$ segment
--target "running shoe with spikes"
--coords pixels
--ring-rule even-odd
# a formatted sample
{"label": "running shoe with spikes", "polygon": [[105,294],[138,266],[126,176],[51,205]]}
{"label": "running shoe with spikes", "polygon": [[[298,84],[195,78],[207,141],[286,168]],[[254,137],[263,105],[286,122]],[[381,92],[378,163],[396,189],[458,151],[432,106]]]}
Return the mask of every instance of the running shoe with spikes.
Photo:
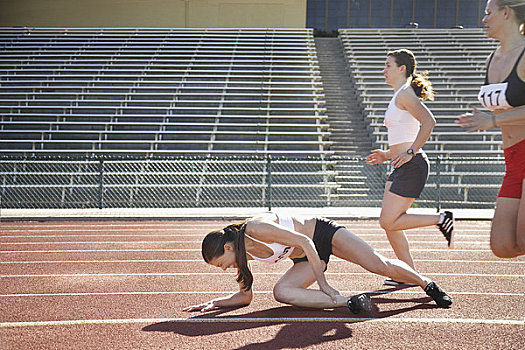
{"label": "running shoe with spikes", "polygon": [[449,211],[445,211],[442,215],[443,215],[443,221],[439,224],[437,226],[447,240],[449,248],[453,248],[453,240],[454,222],[453,213]]}
{"label": "running shoe with spikes", "polygon": [[348,298],[347,305],[348,307],[352,313],[357,314],[365,312],[370,312],[372,309],[372,304],[370,296],[364,293],[358,295],[352,296],[349,300]]}
{"label": "running shoe with spikes", "polygon": [[428,296],[429,296],[435,301],[437,305],[444,308],[449,308],[452,303],[452,298],[440,287],[434,282],[430,282],[424,289],[424,290]]}

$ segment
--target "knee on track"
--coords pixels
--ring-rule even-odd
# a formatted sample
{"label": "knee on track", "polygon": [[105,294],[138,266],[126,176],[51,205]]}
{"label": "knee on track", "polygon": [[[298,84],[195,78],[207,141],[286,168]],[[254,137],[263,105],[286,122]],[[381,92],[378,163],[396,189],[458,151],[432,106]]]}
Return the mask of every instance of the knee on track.
{"label": "knee on track", "polygon": [[282,303],[289,304],[293,304],[293,300],[292,296],[291,289],[281,285],[278,284],[274,286],[273,291],[273,295],[275,300]]}

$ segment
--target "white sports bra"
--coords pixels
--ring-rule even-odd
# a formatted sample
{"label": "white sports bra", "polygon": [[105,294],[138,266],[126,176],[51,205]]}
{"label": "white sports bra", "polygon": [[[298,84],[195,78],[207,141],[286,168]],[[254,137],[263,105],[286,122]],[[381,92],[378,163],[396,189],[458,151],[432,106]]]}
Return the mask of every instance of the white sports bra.
{"label": "white sports bra", "polygon": [[[288,246],[278,243],[266,243],[262,241],[256,239],[246,234],[246,236],[254,241],[264,245],[271,249],[274,253],[273,255],[267,258],[261,258],[253,255],[248,252],[246,253],[256,260],[264,262],[271,264],[274,264],[285,259],[289,257],[293,251],[294,247]],[[289,229],[294,230],[294,226],[293,221],[291,217],[283,216],[276,215],[278,218],[279,224]]]}
{"label": "white sports bra", "polygon": [[387,128],[388,132],[388,142],[389,146],[407,142],[412,142],[415,140],[420,129],[420,122],[412,116],[408,111],[399,109],[395,104],[396,98],[399,92],[409,84],[405,84],[395,92],[389,104],[384,117],[384,124]]}

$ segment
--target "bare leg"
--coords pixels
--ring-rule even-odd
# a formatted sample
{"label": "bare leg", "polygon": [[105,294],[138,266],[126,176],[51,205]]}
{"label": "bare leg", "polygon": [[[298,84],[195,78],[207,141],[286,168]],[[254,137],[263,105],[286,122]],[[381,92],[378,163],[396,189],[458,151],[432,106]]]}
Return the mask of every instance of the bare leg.
{"label": "bare leg", "polygon": [[392,184],[390,181],[386,183],[382,206],[380,221],[381,226],[386,230],[391,231],[397,231],[435,225],[439,222],[440,215],[435,215],[406,214],[406,211],[410,208],[415,198],[406,198],[393,193],[389,190]]}
{"label": "bare leg", "polygon": [[357,264],[369,271],[377,274],[389,277],[397,281],[417,284],[424,289],[431,280],[417,272],[403,261],[395,259],[389,259],[376,252],[368,244],[348,230],[342,228],[337,231],[333,237],[332,244],[333,254],[340,258]]}
{"label": "bare leg", "polygon": [[525,182],[523,183],[521,199],[499,197],[496,202],[496,208],[494,217],[492,223],[490,243],[493,253],[497,256],[503,258],[513,258],[525,254]]}
{"label": "bare leg", "polygon": [[385,231],[392,247],[398,259],[403,261],[413,268],[415,267],[409,248],[409,243],[403,230],[394,229],[397,220],[403,215],[407,215],[406,212],[411,206],[415,199],[402,197],[392,193],[389,190],[393,182],[388,181],[385,186],[382,209],[379,222],[381,226]]}
{"label": "bare leg", "polygon": [[329,296],[320,290],[310,289],[306,289],[316,281],[316,279],[309,262],[305,261],[293,265],[281,278],[276,284],[273,291],[275,299],[280,302],[301,307],[314,308],[321,308],[319,309],[347,306],[348,298],[341,295],[335,304]]}
{"label": "bare leg", "polygon": [[397,258],[402,261],[409,265],[410,267],[415,268],[414,262],[411,254],[409,248],[409,244],[404,231],[386,231],[387,237],[392,247]]}
{"label": "bare leg", "polygon": [[518,213],[516,233],[516,239],[521,251],[520,255],[525,255],[525,179],[522,183],[522,193],[520,201],[520,205]]}

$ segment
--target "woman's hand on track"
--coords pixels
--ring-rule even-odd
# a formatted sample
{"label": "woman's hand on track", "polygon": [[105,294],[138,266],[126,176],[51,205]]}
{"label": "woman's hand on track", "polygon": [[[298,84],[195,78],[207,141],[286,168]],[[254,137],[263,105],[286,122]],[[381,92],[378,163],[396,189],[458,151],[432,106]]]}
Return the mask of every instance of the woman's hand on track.
{"label": "woman's hand on track", "polygon": [[194,311],[198,311],[205,312],[210,311],[216,308],[217,308],[213,300],[202,304],[189,306],[189,307],[184,308],[183,311],[190,312]]}

